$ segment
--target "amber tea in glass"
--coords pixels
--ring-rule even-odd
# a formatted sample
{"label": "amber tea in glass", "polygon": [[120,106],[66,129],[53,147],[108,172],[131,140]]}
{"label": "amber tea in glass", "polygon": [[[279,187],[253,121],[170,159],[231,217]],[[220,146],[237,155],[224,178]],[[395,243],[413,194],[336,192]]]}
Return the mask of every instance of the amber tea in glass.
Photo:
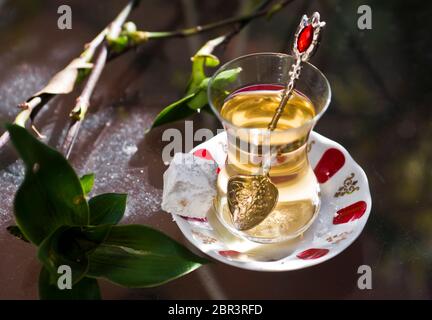
{"label": "amber tea in glass", "polygon": [[[308,160],[307,143],[310,131],[328,106],[330,99],[330,88],[328,82],[322,73],[308,62],[304,64],[301,76],[297,83],[295,92],[288,102],[274,132],[267,128],[280,102],[284,85],[287,80],[289,69],[294,60],[292,56],[273,53],[262,53],[241,57],[226,64],[217,71],[209,83],[209,98],[210,104],[222,122],[227,134],[227,159],[225,167],[219,173],[217,184],[217,195],[214,205],[214,213],[222,224],[232,233],[256,242],[265,243],[279,242],[299,236],[310,226],[318,214],[320,203],[319,185]],[[238,230],[233,223],[233,219],[227,201],[227,186],[229,178],[238,175],[256,175],[263,174],[263,167],[267,160],[270,164],[269,177],[278,190],[278,200],[275,207],[264,220],[247,230]],[[236,69],[234,77],[227,78],[226,74],[233,74]]]}

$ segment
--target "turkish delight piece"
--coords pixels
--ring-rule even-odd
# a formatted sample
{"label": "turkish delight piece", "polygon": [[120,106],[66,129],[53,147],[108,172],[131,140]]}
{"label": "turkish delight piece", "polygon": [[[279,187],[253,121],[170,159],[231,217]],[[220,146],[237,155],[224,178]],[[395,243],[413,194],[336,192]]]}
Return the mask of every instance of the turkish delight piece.
{"label": "turkish delight piece", "polygon": [[217,165],[214,161],[201,158],[188,153],[176,153],[168,168],[163,175],[164,184],[163,188],[162,209],[170,213],[193,218],[205,218],[213,204],[213,200],[216,194]]}

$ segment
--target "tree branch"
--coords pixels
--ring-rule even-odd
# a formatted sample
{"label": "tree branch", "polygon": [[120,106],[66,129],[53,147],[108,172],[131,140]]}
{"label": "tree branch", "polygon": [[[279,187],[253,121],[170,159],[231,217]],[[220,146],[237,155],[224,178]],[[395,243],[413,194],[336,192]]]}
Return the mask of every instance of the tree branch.
{"label": "tree branch", "polygon": [[[59,95],[59,93],[49,93],[39,92],[32,96],[25,102],[20,104],[19,107],[24,110],[20,111],[14,120],[13,123],[24,127],[29,119],[33,120],[40,109],[50,101],[55,96]],[[97,49],[103,42],[111,25],[111,24],[103,30],[92,40],[89,43],[85,44],[83,52],[80,54],[79,58],[83,59],[84,62],[91,62],[95,53]],[[9,140],[9,135],[6,130],[0,137],[0,150]],[[84,79],[77,76],[76,80],[76,84],[77,84]],[[132,1],[132,7],[136,6],[139,1]],[[126,9],[130,8],[130,3],[123,9],[122,14]],[[67,68],[74,59],[64,68]]]}
{"label": "tree branch", "polygon": [[[102,46],[88,80],[81,94],[78,98],[75,106],[70,114],[72,121],[63,144],[62,149],[66,157],[69,158],[72,149],[80,128],[82,120],[84,119],[90,105],[90,100],[92,95],[106,64],[109,50],[107,42],[105,42]],[[107,30],[106,37],[114,39],[120,35],[124,23],[125,23],[133,8],[137,5],[138,1],[132,0],[122,11],[110,25]]]}
{"label": "tree branch", "polygon": [[121,52],[111,52],[109,56],[109,61],[110,61],[150,40],[155,40],[175,38],[182,38],[197,35],[201,33],[207,32],[224,27],[233,25],[237,25],[234,29],[225,35],[225,40],[220,45],[224,46],[237,34],[246,26],[255,19],[266,16],[270,16],[278,12],[294,1],[295,0],[281,0],[269,8],[265,9],[273,0],[264,0],[253,13],[245,15],[230,18],[216,22],[178,30],[174,31],[150,32],[146,31],[140,31],[136,32],[134,41]]}
{"label": "tree branch", "polygon": [[71,151],[77,136],[83,119],[90,105],[90,99],[96,85],[101,75],[105,65],[108,54],[107,46],[103,46],[99,54],[95,64],[88,80],[80,96],[77,98],[75,107],[70,114],[72,121],[69,128],[64,142],[62,146],[62,150],[66,158],[69,158]]}
{"label": "tree branch", "polygon": [[[237,33],[246,25],[251,21],[257,18],[276,13],[289,4],[295,0],[282,0],[270,8],[265,10],[265,7],[273,1],[269,1],[265,1],[261,4],[257,10],[250,14],[237,17],[233,17],[212,23],[204,25],[200,25],[193,27],[174,31],[160,32],[147,32],[147,38],[152,39],[171,38],[186,37],[209,31],[231,25],[235,24],[239,24],[238,30],[234,35]],[[230,32],[233,33],[234,31]]]}
{"label": "tree branch", "polygon": [[[225,45],[249,23],[255,19],[260,17],[273,15],[295,0],[282,0],[269,8],[265,9],[273,0],[265,0],[256,11],[250,14],[237,17],[233,17],[220,21],[204,25],[174,31],[162,32],[140,32],[142,36],[141,41],[136,41],[121,52],[112,54],[110,53],[105,62],[110,61],[114,58],[125,53],[130,50],[149,40],[154,40],[166,38],[185,37],[196,35],[205,32],[235,24],[238,26],[225,35],[225,40],[219,45]],[[140,2],[136,0],[128,4],[114,21],[108,26],[95,38],[90,43],[86,44],[85,49],[80,56],[84,61],[89,62],[92,60],[95,52],[107,36],[108,30],[115,30],[119,33],[123,24],[113,22],[126,21],[128,14],[124,15],[128,10],[129,14],[131,10]],[[14,123],[24,126],[30,118],[33,121],[37,113],[52,98],[58,95],[58,93],[45,93],[33,95],[27,102],[20,105],[27,107],[16,116]],[[9,140],[9,136],[7,130],[0,138],[0,150]],[[76,83],[80,82],[82,78],[77,77]],[[71,139],[72,145],[74,139]]]}

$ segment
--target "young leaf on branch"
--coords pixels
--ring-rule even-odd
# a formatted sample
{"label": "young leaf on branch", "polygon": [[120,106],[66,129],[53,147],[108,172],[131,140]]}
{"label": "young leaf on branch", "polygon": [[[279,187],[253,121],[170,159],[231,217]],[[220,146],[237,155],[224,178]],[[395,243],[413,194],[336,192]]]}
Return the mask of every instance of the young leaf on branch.
{"label": "young leaf on branch", "polygon": [[111,51],[117,54],[119,54],[127,50],[128,48],[137,46],[147,42],[148,38],[148,32],[142,31],[137,30],[136,24],[130,21],[122,25],[122,30],[119,36],[114,38],[109,35],[107,36],[107,40]]}
{"label": "young leaf on branch", "polygon": [[[220,63],[219,59],[214,55],[212,53],[216,47],[224,41],[225,37],[223,36],[208,41],[191,59],[192,63],[192,72],[186,90],[185,96],[179,100],[174,102],[160,112],[156,117],[151,127],[152,128],[171,122],[183,119],[195,113],[208,105],[207,89],[210,78],[206,75],[205,70],[206,67],[217,67]],[[241,71],[241,68],[235,68],[220,73],[216,78],[214,82],[215,85],[222,85],[236,80],[238,75]]]}
{"label": "young leaf on branch", "polygon": [[[224,40],[217,45],[224,46],[249,23],[257,18],[265,16],[269,18],[274,14],[295,0],[281,0],[268,9],[265,9],[273,0],[264,0],[257,8],[254,12],[242,16],[232,17],[219,21],[207,24],[179,30],[171,31],[156,32],[138,31],[133,23],[127,22],[123,27],[120,37],[107,35],[110,26],[124,16],[123,14],[138,5],[139,1],[132,1],[125,7],[117,18],[110,24],[95,38],[90,43],[86,44],[85,49],[77,59],[73,59],[71,63],[54,77],[45,88],[41,90],[39,95],[35,94],[26,101],[20,105],[22,110],[15,118],[14,123],[24,127],[30,118],[33,121],[43,106],[54,97],[62,91],[65,93],[70,92],[74,85],[80,82],[90,74],[90,63],[96,50],[105,39],[106,35],[111,45],[109,59],[110,60],[150,40],[192,36],[215,29],[222,28],[228,26],[235,26],[235,28],[224,36]],[[9,141],[9,135],[7,131],[0,136],[0,149]],[[173,119],[180,119],[186,117],[187,113],[182,116],[177,107]],[[56,80],[58,79],[66,79],[63,85]],[[157,123],[167,123],[164,121],[157,121],[154,126],[160,125]],[[42,137],[33,125],[32,126],[35,132]],[[202,102],[196,104],[192,103],[195,107],[201,105]],[[202,93],[198,100],[203,101]]]}
{"label": "young leaf on branch", "polygon": [[[46,86],[41,90],[33,95],[23,103],[19,105],[22,110],[15,118],[14,123],[24,128],[29,119],[33,122],[42,107],[54,97],[58,95],[67,94],[73,91],[74,87],[88,76],[89,72],[93,66],[91,62],[98,47],[102,44],[106,37],[110,27],[119,17],[121,17],[132,8],[136,7],[139,1],[131,1],[120,13],[118,17],[95,37],[92,41],[86,44],[83,51],[80,56],[74,59],[63,69],[53,76]],[[6,130],[0,137],[0,148],[4,146],[9,140],[9,134]],[[32,125],[35,132],[39,134],[35,127]]]}

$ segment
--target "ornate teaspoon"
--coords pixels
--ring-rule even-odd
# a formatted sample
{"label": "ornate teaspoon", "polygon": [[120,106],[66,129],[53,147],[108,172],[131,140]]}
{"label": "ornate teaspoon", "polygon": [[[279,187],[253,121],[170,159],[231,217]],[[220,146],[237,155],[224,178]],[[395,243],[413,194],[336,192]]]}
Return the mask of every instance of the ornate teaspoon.
{"label": "ornate teaspoon", "polygon": [[[248,230],[256,226],[264,220],[273,210],[277,204],[279,192],[275,185],[270,181],[269,173],[273,156],[269,155],[263,162],[263,174],[255,175],[240,175],[232,176],[228,181],[227,191],[228,205],[233,221],[235,228],[239,230]],[[295,35],[295,39],[293,47],[293,54],[296,59],[289,73],[289,78],[282,93],[281,101],[271,121],[267,127],[270,132],[275,129],[287,103],[291,97],[295,87],[296,80],[299,78],[302,66],[301,63],[307,61],[314,53],[318,45],[321,28],[325,26],[325,22],[321,22],[319,13],[315,12],[309,19],[305,14],[302,18]]]}

